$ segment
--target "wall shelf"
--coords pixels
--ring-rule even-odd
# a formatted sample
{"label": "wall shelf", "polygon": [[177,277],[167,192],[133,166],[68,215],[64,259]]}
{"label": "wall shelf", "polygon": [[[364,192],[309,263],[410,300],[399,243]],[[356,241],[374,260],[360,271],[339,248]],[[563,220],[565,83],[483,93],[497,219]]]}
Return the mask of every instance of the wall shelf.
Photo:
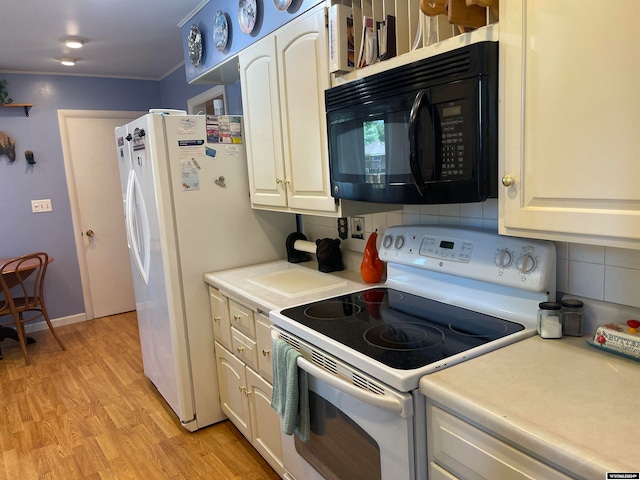
{"label": "wall shelf", "polygon": [[29,117],[29,110],[32,108],[33,104],[15,104],[11,103],[13,104],[0,104],[0,108],[23,108],[25,113],[25,117]]}

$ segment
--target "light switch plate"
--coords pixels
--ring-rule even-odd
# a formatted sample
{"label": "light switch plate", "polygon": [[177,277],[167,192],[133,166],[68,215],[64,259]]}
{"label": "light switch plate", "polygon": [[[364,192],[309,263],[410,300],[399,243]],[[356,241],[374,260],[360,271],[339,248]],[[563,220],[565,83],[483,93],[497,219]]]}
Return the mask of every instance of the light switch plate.
{"label": "light switch plate", "polygon": [[35,213],[52,212],[52,206],[51,199],[42,199],[38,200],[31,200],[32,208],[32,212]]}
{"label": "light switch plate", "polygon": [[364,230],[365,232],[364,217],[352,217],[352,233],[351,238],[364,239]]}

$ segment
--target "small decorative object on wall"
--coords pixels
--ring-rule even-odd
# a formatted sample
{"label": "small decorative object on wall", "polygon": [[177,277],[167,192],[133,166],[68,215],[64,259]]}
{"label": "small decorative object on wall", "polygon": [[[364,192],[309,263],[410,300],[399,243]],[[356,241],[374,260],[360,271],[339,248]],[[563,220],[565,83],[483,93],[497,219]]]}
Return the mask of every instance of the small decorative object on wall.
{"label": "small decorative object on wall", "polygon": [[223,51],[226,47],[228,39],[228,24],[226,14],[220,10],[218,10],[214,18],[213,27],[213,38],[215,46],[218,51]]}
{"label": "small decorative object on wall", "polygon": [[290,6],[292,2],[292,0],[273,0],[275,6],[278,11],[286,11]]}
{"label": "small decorative object on wall", "polygon": [[0,104],[11,104],[14,100],[8,96],[8,93],[7,88],[8,82],[7,81],[3,79],[4,80],[0,80]]}
{"label": "small decorative object on wall", "polygon": [[16,157],[15,142],[11,137],[4,133],[0,131],[0,156],[4,155],[8,157],[11,162],[15,161]]}
{"label": "small decorative object on wall", "polygon": [[28,150],[26,151],[25,152],[25,156],[26,160],[29,165],[32,165],[36,163],[33,152],[29,150]]}
{"label": "small decorative object on wall", "polygon": [[250,34],[252,31],[255,25],[257,13],[257,7],[256,0],[239,0],[238,13],[238,20],[241,30],[246,34]]}
{"label": "small decorative object on wall", "polygon": [[202,36],[199,29],[197,25],[193,24],[190,29],[189,34],[187,39],[188,43],[189,57],[191,62],[194,66],[198,66],[200,63],[203,51]]}

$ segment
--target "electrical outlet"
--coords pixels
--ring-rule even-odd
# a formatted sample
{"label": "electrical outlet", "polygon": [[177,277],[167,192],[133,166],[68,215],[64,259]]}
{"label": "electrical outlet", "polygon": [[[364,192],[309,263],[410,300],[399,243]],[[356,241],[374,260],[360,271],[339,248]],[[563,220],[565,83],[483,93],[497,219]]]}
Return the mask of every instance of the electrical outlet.
{"label": "electrical outlet", "polygon": [[43,199],[39,200],[31,200],[32,208],[32,212],[35,213],[52,212],[52,206],[51,199]]}
{"label": "electrical outlet", "polygon": [[347,239],[348,237],[348,230],[347,219],[346,217],[342,217],[337,219],[338,230],[339,238],[342,239]]}
{"label": "electrical outlet", "polygon": [[352,217],[352,233],[351,238],[364,239],[364,233],[365,229],[364,222],[364,217]]}

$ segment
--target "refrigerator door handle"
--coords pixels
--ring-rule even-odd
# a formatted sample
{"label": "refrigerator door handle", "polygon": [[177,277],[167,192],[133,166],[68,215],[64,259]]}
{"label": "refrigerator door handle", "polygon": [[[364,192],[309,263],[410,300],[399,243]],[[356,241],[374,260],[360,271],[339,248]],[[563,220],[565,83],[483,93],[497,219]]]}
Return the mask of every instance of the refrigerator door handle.
{"label": "refrigerator door handle", "polygon": [[127,237],[130,241],[131,249],[133,253],[134,262],[141,277],[147,286],[149,282],[150,258],[150,232],[147,211],[139,182],[134,170],[130,170],[126,198],[127,207],[126,220]]}

